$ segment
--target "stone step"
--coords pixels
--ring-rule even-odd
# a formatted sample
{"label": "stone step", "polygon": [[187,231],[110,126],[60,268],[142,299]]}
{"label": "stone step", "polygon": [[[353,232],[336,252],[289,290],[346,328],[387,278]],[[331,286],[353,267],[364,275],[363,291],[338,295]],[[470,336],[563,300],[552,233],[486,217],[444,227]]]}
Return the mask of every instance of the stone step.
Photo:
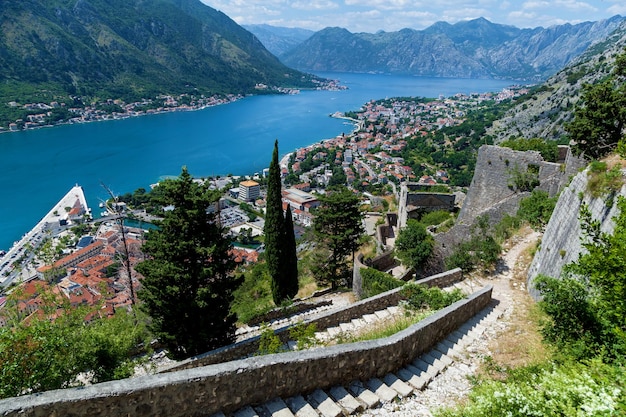
{"label": "stone step", "polygon": [[356,318],[358,319],[352,319],[351,322],[355,329],[358,329],[363,327],[367,324],[365,320],[361,318]]}
{"label": "stone step", "polygon": [[391,315],[395,315],[400,313],[401,311],[401,307],[397,306],[391,306],[387,308],[387,310]]}
{"label": "stone step", "polygon": [[377,407],[380,403],[380,398],[375,394],[360,381],[353,381],[348,388],[351,393],[356,396],[356,398],[364,404],[368,409]]}
{"label": "stone step", "polygon": [[385,319],[386,318],[390,316],[390,315],[389,311],[385,310],[379,310],[374,313],[379,320]]}
{"label": "stone step", "polygon": [[453,362],[453,360],[449,357],[435,348],[435,349],[431,350],[428,354],[438,360],[446,367],[450,366]]}
{"label": "stone step", "polygon": [[339,326],[342,332],[347,333],[352,331],[353,329],[354,331],[354,325],[353,327],[352,323],[340,323]]}
{"label": "stone step", "polygon": [[402,397],[406,397],[410,396],[413,392],[413,388],[409,385],[404,382],[399,378],[395,374],[389,373],[383,378],[383,382],[389,387],[398,393]]}
{"label": "stone step", "polygon": [[259,417],[259,416],[255,410],[250,406],[246,406],[233,414],[233,417]]}
{"label": "stone step", "polygon": [[283,400],[279,398],[276,398],[264,404],[265,408],[270,412],[271,417],[294,417],[294,414],[290,410]]}
{"label": "stone step", "polygon": [[311,405],[318,411],[321,416],[326,417],[338,417],[342,415],[342,410],[325,392],[320,389],[317,389],[312,393],[308,396],[308,400]]}
{"label": "stone step", "polygon": [[433,365],[438,371],[440,373],[444,371],[446,367],[445,363],[435,357],[430,353],[426,353],[420,357],[422,358],[421,359],[426,362]]}
{"label": "stone step", "polygon": [[330,327],[326,329],[326,331],[330,337],[334,337],[338,335],[341,331],[340,327],[336,326],[338,327]]}
{"label": "stone step", "polygon": [[374,392],[382,401],[389,402],[395,400],[398,395],[396,391],[390,388],[386,385],[378,378],[373,378],[366,381],[366,386]]}
{"label": "stone step", "polygon": [[337,404],[344,410],[344,414],[351,415],[359,412],[363,410],[363,405],[348,392],[345,388],[340,386],[335,386],[337,387],[332,387],[329,391],[330,396],[334,399]]}
{"label": "stone step", "polygon": [[[429,381],[427,381],[425,377],[421,376],[423,374],[416,368],[411,366],[409,369],[408,365],[407,367],[400,369],[396,372],[397,376],[405,382],[417,390],[423,390],[427,386]],[[413,373],[410,368],[411,368],[418,372],[418,374]]]}
{"label": "stone step", "polygon": [[417,357],[411,364],[424,373],[427,380],[431,381],[439,374],[439,370],[431,364],[428,363]]}
{"label": "stone step", "polygon": [[318,412],[301,396],[295,396],[285,400],[285,402],[296,417],[319,417]]}
{"label": "stone step", "polygon": [[365,314],[362,318],[365,322],[369,324],[378,321],[378,317],[374,314]]}

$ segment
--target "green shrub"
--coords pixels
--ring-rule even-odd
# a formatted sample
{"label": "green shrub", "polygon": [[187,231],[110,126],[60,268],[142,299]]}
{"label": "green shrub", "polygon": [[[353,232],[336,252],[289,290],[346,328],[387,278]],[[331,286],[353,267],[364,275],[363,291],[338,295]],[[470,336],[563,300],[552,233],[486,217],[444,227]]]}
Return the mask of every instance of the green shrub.
{"label": "green shrub", "polygon": [[240,323],[248,323],[254,318],[262,315],[270,311],[275,307],[271,292],[269,275],[265,263],[255,264],[249,271],[244,272],[244,279],[242,284],[234,293],[234,301],[232,306],[232,310],[237,316]]}
{"label": "green shrub", "polygon": [[433,225],[438,225],[445,222],[451,218],[451,213],[447,211],[443,210],[439,210],[426,213],[421,217],[420,221],[423,225],[427,227]]}
{"label": "green shrub", "polygon": [[501,416],[521,417],[534,416],[613,416],[622,415],[626,412],[623,386],[626,381],[623,368],[611,367],[597,361],[589,363],[569,363],[555,367],[547,366],[538,369],[526,368],[512,372],[505,381],[486,380],[476,386],[470,395],[468,404],[455,410],[442,410],[434,414],[439,417],[468,417]]}
{"label": "green shrub", "polygon": [[257,355],[264,355],[278,353],[285,351],[282,343],[279,337],[275,334],[274,330],[267,325],[264,322],[261,326],[261,333],[259,343],[259,347]]}
{"label": "green shrub", "polygon": [[614,194],[620,190],[624,182],[620,167],[618,164],[608,171],[606,163],[595,161],[590,164],[588,174],[587,190],[591,195],[592,197],[597,198],[603,195]]}
{"label": "green shrub", "polygon": [[371,268],[361,268],[363,298],[368,298],[393,289],[402,286],[404,282],[387,273]]}
{"label": "green shrub", "polygon": [[308,325],[306,325],[302,322],[300,322],[295,325],[289,330],[290,340],[296,341],[298,350],[309,349],[317,344],[317,340],[315,336],[317,330],[317,326],[315,323],[311,323]]}
{"label": "green shrub", "polygon": [[549,197],[548,193],[542,190],[533,190],[530,196],[521,200],[517,215],[522,219],[528,222],[533,229],[538,230],[542,230],[548,223],[556,205],[557,197]]}
{"label": "green shrub", "polygon": [[424,285],[410,283],[405,285],[401,291],[403,296],[406,300],[407,305],[410,309],[418,311],[428,309],[435,310],[439,310],[448,306],[459,300],[465,298],[462,292],[458,289],[448,292],[436,287],[428,287]]}

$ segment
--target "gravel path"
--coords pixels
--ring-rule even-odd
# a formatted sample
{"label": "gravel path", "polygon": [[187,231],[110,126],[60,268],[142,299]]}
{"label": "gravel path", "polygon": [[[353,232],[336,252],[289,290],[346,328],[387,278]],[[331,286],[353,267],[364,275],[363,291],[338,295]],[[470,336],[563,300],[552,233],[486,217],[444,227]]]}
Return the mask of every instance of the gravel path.
{"label": "gravel path", "polygon": [[518,262],[526,250],[536,243],[541,235],[528,229],[524,235],[514,238],[511,247],[507,250],[493,275],[486,277],[469,277],[463,283],[471,288],[477,289],[489,284],[493,285],[493,297],[497,302],[496,309],[498,319],[477,339],[467,346],[464,357],[457,360],[431,382],[424,391],[418,391],[415,395],[397,402],[387,403],[380,408],[366,410],[360,416],[401,417],[413,417],[432,416],[431,411],[441,407],[453,406],[466,397],[470,391],[471,387],[468,377],[475,374],[484,361],[485,357],[492,356],[494,349],[498,349],[497,344],[498,336],[511,325],[511,318],[516,308],[525,308],[526,304],[515,301],[527,296],[524,283],[528,266],[527,262]]}

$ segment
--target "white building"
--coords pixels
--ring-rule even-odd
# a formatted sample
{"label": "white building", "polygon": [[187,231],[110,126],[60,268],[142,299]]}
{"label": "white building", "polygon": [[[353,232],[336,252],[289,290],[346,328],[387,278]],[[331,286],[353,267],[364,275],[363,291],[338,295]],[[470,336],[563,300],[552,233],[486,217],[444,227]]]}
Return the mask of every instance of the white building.
{"label": "white building", "polygon": [[239,194],[238,199],[245,201],[254,201],[259,198],[260,194],[260,186],[257,182],[250,180],[246,181],[242,181],[239,185]]}

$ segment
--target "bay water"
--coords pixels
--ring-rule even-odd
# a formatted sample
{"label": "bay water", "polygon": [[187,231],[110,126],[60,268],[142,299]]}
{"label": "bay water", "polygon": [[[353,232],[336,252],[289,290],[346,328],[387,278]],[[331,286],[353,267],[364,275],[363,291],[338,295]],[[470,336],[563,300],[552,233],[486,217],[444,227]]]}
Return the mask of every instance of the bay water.
{"label": "bay water", "polygon": [[248,97],[233,103],[195,111],[160,114],[118,120],[61,126],[12,133],[0,134],[0,249],[7,249],[42,218],[76,183],[82,186],[94,215],[98,214],[98,203],[108,197],[101,183],[120,194],[133,191],[140,187],[147,188],[164,177],[179,175],[184,165],[196,177],[254,174],[269,166],[274,140],[278,140],[281,154],[351,131],[353,126],[340,119],[330,118],[331,113],[357,110],[368,100],[403,96],[447,97],[457,93],[496,92],[515,83],[511,81],[438,78],[369,74],[319,73],[324,77],[338,79],[349,89],[340,91],[304,91],[296,95],[268,95]]}

